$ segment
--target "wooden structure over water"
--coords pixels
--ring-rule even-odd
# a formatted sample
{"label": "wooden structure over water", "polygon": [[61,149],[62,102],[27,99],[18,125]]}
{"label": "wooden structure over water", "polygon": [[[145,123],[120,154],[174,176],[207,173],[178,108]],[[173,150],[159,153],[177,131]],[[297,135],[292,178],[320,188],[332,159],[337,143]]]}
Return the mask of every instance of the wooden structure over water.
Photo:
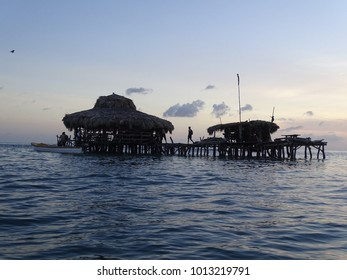
{"label": "wooden structure over water", "polygon": [[[259,120],[215,125],[207,129],[208,133],[214,136],[191,144],[173,143],[171,138],[171,143],[163,142],[166,137],[166,133],[171,132],[175,128],[169,121],[137,111],[132,100],[115,94],[99,97],[93,109],[87,110],[66,115],[63,119],[64,124],[69,130],[74,131],[74,140],[70,141],[74,146],[82,147],[85,152],[92,153],[104,153],[118,155],[128,154],[135,155],[203,156],[224,157],[235,159],[255,158],[285,159],[294,160],[299,149],[303,147],[305,158],[312,158],[312,150],[317,150],[317,157],[325,158],[324,148],[327,143],[322,140],[313,141],[309,138],[301,138],[298,134],[286,135],[272,141],[271,136],[279,127],[274,123]],[[214,135],[218,131],[222,132],[224,137],[220,139]]]}
{"label": "wooden structure over water", "polygon": [[84,144],[84,148],[87,153],[100,153],[118,155],[156,155],[195,157],[220,157],[232,159],[263,159],[286,160],[295,160],[297,157],[297,151],[303,148],[303,154],[305,159],[313,159],[315,152],[317,159],[325,159],[325,146],[328,144],[322,140],[312,140],[309,138],[300,138],[299,135],[288,135],[270,142],[227,142],[222,138],[210,138],[193,144],[175,143],[161,143],[157,141],[153,135],[139,134],[135,134],[117,135],[115,139],[110,137],[103,139],[97,138],[91,139]]}
{"label": "wooden structure over water", "polygon": [[297,155],[297,151],[302,148],[304,149],[304,155],[305,159],[312,159],[313,155],[313,151],[316,151],[316,156],[318,160],[320,158],[325,159],[325,146],[328,144],[322,140],[312,140],[309,138],[299,138],[298,135],[287,135],[283,138],[275,139],[275,141],[267,142],[227,142],[221,138],[210,138],[204,141],[192,144],[163,144],[163,154],[167,155],[190,156],[202,156],[223,157],[233,159],[266,159],[289,160],[295,160]]}
{"label": "wooden structure over water", "polygon": [[161,143],[166,134],[174,130],[172,123],[166,120],[138,111],[132,100],[116,94],[106,96],[100,96],[92,109],[82,111],[66,115],[63,119],[63,123],[69,130],[74,131],[74,141],[76,146],[80,146],[87,152],[95,153],[130,154],[161,154]]}

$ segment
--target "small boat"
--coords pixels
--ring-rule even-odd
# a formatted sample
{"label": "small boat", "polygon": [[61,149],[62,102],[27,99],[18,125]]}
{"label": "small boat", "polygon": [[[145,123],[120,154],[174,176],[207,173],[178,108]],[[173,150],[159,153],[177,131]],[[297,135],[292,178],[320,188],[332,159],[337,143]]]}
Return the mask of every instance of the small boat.
{"label": "small boat", "polygon": [[81,147],[63,146],[54,145],[42,143],[31,143],[31,144],[35,151],[46,152],[65,153],[74,154],[79,154],[83,153],[83,151]]}

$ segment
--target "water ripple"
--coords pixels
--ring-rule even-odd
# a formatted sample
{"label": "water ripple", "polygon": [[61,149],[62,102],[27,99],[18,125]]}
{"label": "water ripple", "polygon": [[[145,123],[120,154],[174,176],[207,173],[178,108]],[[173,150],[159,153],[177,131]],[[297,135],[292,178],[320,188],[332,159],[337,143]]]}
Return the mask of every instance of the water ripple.
{"label": "water ripple", "polygon": [[0,259],[347,259],[347,185],[347,176],[343,168],[347,162],[347,153],[328,153],[325,161],[310,161],[300,160],[293,162],[242,160],[236,161],[232,160],[192,157],[130,157],[64,155],[34,152],[29,146],[0,145]]}

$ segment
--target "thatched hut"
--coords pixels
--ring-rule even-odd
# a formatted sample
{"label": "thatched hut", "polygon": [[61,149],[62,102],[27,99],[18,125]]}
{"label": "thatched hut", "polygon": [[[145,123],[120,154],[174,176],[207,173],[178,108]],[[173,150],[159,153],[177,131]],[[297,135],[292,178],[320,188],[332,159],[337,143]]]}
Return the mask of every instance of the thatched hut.
{"label": "thatched hut", "polygon": [[226,141],[231,142],[271,142],[271,134],[275,132],[280,128],[276,123],[259,120],[255,120],[253,121],[237,122],[224,124],[220,124],[212,126],[207,129],[208,133],[211,135],[218,131],[223,132]]}
{"label": "thatched hut", "polygon": [[82,143],[99,142],[105,142],[126,144],[130,143],[139,144],[149,143],[154,141],[154,139],[158,140],[158,137],[164,137],[167,132],[171,133],[174,129],[172,123],[164,119],[138,111],[132,100],[116,94],[105,96],[100,96],[97,100],[94,107],[91,109],[70,114],[65,115],[62,121],[69,130],[74,130],[76,141],[80,138]]}

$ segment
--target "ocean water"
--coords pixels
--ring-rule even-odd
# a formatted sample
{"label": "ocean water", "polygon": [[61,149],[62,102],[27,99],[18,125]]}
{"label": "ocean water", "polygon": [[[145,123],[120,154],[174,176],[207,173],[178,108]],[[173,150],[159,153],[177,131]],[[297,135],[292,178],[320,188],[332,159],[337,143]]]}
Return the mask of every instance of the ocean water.
{"label": "ocean water", "polygon": [[218,158],[165,156],[161,157],[143,156],[139,157],[125,156],[121,157],[97,155],[70,155],[37,152],[27,145],[0,145],[0,259],[268,259],[347,259],[347,152],[328,152],[325,160],[272,161],[268,160],[231,160]]}

